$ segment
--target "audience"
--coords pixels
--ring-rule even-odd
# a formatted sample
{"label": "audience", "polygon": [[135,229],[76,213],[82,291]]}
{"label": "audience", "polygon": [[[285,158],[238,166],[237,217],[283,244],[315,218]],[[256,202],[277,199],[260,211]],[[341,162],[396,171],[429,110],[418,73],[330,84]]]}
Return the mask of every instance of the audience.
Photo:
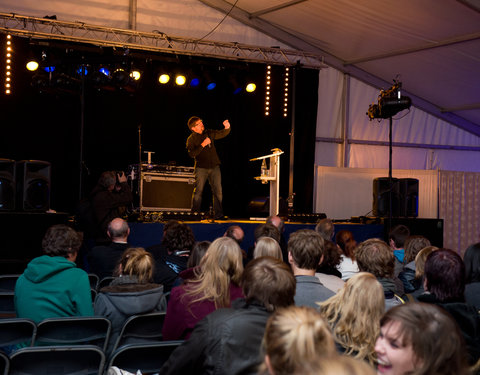
{"label": "audience", "polygon": [[319,220],[316,226],[315,227],[315,231],[320,234],[325,241],[330,241],[333,239],[334,233],[334,225],[332,220],[328,218],[324,218],[324,219]]}
{"label": "audience", "polygon": [[351,231],[346,230],[342,230],[337,233],[335,239],[337,244],[342,252],[340,262],[338,269],[342,276],[342,280],[347,281],[350,277],[359,272],[358,266],[355,259],[355,251],[357,244],[355,240]]}
{"label": "audience", "polygon": [[374,347],[375,343],[380,331],[380,327],[379,323],[385,309],[383,288],[372,274],[364,272],[360,272],[349,279],[344,286],[336,295],[331,297],[320,305],[320,312],[328,323],[332,331],[339,350],[347,355],[367,361],[373,365],[376,359]]}
{"label": "audience", "polygon": [[417,235],[409,236],[405,242],[405,251],[404,264],[403,270],[399,273],[398,278],[402,281],[404,288],[404,293],[411,293],[418,289],[419,287],[418,279],[416,279],[415,274],[415,259],[417,255],[422,249],[427,247],[431,245],[429,240],[423,236]]}
{"label": "audience", "polygon": [[309,363],[315,360],[319,357],[323,359],[337,354],[334,341],[331,333],[326,323],[317,311],[309,307],[302,307],[292,306],[277,311],[267,321],[263,342],[264,361],[259,370],[259,374],[280,375],[289,375],[302,368],[305,363]]}
{"label": "audience", "polygon": [[54,225],[48,229],[42,241],[42,247],[44,255],[38,257],[29,262],[23,274],[18,278],[15,288],[15,309],[17,318],[28,318],[37,323],[47,318],[74,316],[93,316],[92,300],[89,281],[87,273],[76,266],[75,261],[82,242],[81,236],[71,228],[65,225]]}
{"label": "audience", "polygon": [[270,256],[278,259],[283,260],[282,250],[281,250],[280,246],[277,241],[272,238],[268,237],[261,237],[256,244],[254,249],[253,258],[257,258],[263,256]]}
{"label": "audience", "polygon": [[465,252],[464,256],[465,272],[466,277],[465,296],[466,302],[467,302],[473,305],[480,311],[480,243],[476,243],[468,247]]}
{"label": "audience", "polygon": [[326,358],[319,357],[313,361],[304,364],[296,371],[291,374],[293,375],[375,375],[376,371],[371,366],[360,360],[345,356],[334,356]]}
{"label": "audience", "polygon": [[253,259],[253,254],[255,246],[259,239],[263,237],[269,237],[275,240],[280,244],[281,239],[281,235],[277,227],[272,224],[264,223],[266,224],[260,224],[255,228],[254,233],[254,242],[253,247],[249,248],[248,255],[248,260]]}
{"label": "audience", "polygon": [[260,350],[266,324],[270,314],[280,308],[294,304],[295,280],[287,265],[282,261],[269,257],[260,257],[249,262],[243,274],[241,283],[245,299],[239,299],[233,302],[232,308],[219,309],[207,315],[195,328],[190,338],[173,352],[166,363],[161,369],[160,374],[185,374],[204,373],[227,374],[256,374],[258,367],[262,361]]}
{"label": "audience", "polygon": [[95,300],[94,310],[96,315],[104,316],[110,320],[112,324],[112,330],[108,352],[110,351],[118,336],[126,320],[133,315],[143,314],[166,310],[167,302],[163,290],[163,286],[151,283],[152,281],[154,269],[154,260],[150,253],[146,252],[143,248],[129,248],[122,255],[115,273],[117,277],[112,281],[110,285],[101,289]]}
{"label": "audience", "polygon": [[415,291],[411,292],[411,296],[415,299],[417,299],[419,295],[423,294],[425,292],[424,287],[424,269],[426,260],[429,254],[434,251],[438,250],[438,247],[432,246],[428,246],[420,251],[415,258],[415,281],[413,281],[412,285],[417,288]]}
{"label": "audience", "polygon": [[438,375],[465,375],[470,374],[465,358],[465,346],[457,325],[445,311],[437,306],[413,302],[391,308],[383,317],[380,322],[381,328],[375,347],[378,360],[378,374],[407,375],[411,374]]}
{"label": "audience", "polygon": [[279,244],[282,251],[283,260],[288,264],[288,257],[287,246],[284,234],[285,230],[285,224],[283,220],[280,216],[276,215],[270,215],[272,216],[268,216],[266,220],[266,224],[272,224],[278,229],[280,236]]}
{"label": "audience", "polygon": [[339,249],[337,245],[330,241],[324,241],[324,256],[321,264],[317,266],[315,275],[325,287],[331,290],[336,293],[340,289],[342,288],[345,282],[341,278],[341,273],[337,269],[340,262],[341,256]]}
{"label": "audience", "polygon": [[164,340],[188,339],[195,325],[210,313],[219,308],[230,307],[232,301],[243,296],[242,290],[239,284],[243,270],[242,255],[239,245],[232,238],[222,237],[215,240],[209,247],[199,266],[194,269],[194,277],[186,280],[183,285],[173,288],[170,295],[166,316],[162,332]]}
{"label": "audience", "polygon": [[307,229],[301,229],[290,235],[288,243],[288,257],[296,282],[295,304],[298,306],[309,306],[315,308],[317,307],[316,302],[322,302],[335,294],[323,285],[315,275],[317,266],[321,263],[323,256],[324,239],[315,231]]}
{"label": "audience", "polygon": [[398,274],[402,271],[404,263],[405,251],[404,246],[405,242],[410,235],[410,229],[404,225],[397,225],[390,230],[388,237],[388,243],[392,250],[395,257],[394,277],[398,277]]}

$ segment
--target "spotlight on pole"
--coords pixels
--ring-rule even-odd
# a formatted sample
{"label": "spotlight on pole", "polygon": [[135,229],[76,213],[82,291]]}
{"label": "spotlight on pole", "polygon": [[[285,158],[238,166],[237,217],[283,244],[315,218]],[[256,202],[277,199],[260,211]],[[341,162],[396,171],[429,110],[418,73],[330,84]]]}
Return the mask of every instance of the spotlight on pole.
{"label": "spotlight on pole", "polygon": [[394,85],[387,90],[381,90],[379,95],[377,104],[371,104],[368,109],[367,113],[366,113],[370,120],[377,119],[386,119],[392,117],[402,110],[409,109],[411,105],[411,98],[407,96],[402,96],[401,91],[402,83],[394,80]]}

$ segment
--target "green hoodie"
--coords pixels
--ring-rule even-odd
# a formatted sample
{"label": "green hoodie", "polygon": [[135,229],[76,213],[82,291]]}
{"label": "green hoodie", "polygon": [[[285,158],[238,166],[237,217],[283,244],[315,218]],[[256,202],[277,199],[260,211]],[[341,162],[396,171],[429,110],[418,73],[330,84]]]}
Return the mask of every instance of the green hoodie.
{"label": "green hoodie", "polygon": [[76,267],[76,264],[63,257],[43,255],[32,260],[17,281],[15,289],[15,306],[17,317],[31,319],[37,323],[47,318],[73,316],[93,316],[93,310],[90,286],[87,273]]}

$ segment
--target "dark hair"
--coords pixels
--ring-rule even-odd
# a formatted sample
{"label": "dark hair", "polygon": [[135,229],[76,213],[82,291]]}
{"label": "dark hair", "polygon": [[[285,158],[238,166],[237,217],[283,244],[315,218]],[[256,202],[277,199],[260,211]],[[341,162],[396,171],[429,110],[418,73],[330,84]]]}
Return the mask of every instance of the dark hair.
{"label": "dark hair", "polygon": [[255,228],[254,233],[254,238],[257,242],[259,238],[264,237],[270,237],[274,239],[279,243],[280,243],[281,235],[277,227],[276,228],[273,224],[269,224],[265,223],[266,224],[260,224]]}
{"label": "dark hair", "polygon": [[[225,233],[225,236],[234,239],[240,246],[244,238],[244,234],[243,230],[240,226],[236,225],[233,225],[228,227]],[[240,233],[241,230],[241,233],[242,237],[240,238],[237,237],[236,234]]]}
{"label": "dark hair", "polygon": [[458,326],[448,313],[441,308],[433,304],[412,302],[396,306],[388,310],[380,321],[381,327],[391,322],[396,322],[400,323],[399,338],[404,346],[411,344],[415,359],[415,369],[411,374],[420,375],[448,375],[452,374],[465,375],[469,373],[465,354],[466,350],[463,338]]}
{"label": "dark hair", "polygon": [[52,256],[56,256],[67,257],[71,254],[78,252],[82,242],[82,238],[81,235],[67,225],[59,224],[49,227],[42,241],[43,252],[47,255]]}
{"label": "dark hair", "polygon": [[199,241],[201,242],[196,242],[192,250],[187,263],[187,268],[192,268],[199,265],[201,260],[207,251],[211,243],[210,241]]}
{"label": "dark hair", "polygon": [[466,249],[463,260],[465,265],[465,277],[466,283],[480,282],[480,243],[476,243],[471,245]]}
{"label": "dark hair", "polygon": [[353,259],[354,259],[355,255],[354,251],[357,244],[355,240],[352,232],[348,230],[340,230],[336,235],[335,239],[337,244],[341,249],[346,257]]}
{"label": "dark hair", "polygon": [[316,269],[320,261],[324,251],[324,240],[321,235],[313,230],[307,229],[301,229],[290,235],[287,248],[297,266],[302,269],[307,269],[309,270]]}
{"label": "dark hair", "polygon": [[241,284],[244,295],[248,304],[257,302],[264,306],[267,310],[271,312],[281,307],[286,307],[294,304],[294,298],[296,287],[296,281],[290,268],[281,260],[271,257],[265,256],[254,259],[248,263],[242,275]]}
{"label": "dark hair", "polygon": [[405,241],[404,245],[405,253],[405,257],[404,262],[405,264],[414,261],[416,256],[422,249],[431,245],[430,241],[426,237],[419,235],[413,235],[408,237]]}
{"label": "dark hair", "polygon": [[396,248],[403,248],[404,246],[405,241],[410,234],[410,232],[409,228],[404,225],[397,225],[390,230],[388,238],[390,240],[388,241],[393,240]]}
{"label": "dark hair", "polygon": [[113,171],[104,171],[99,178],[98,183],[102,188],[107,189],[112,185],[116,185],[117,178],[116,173]]}
{"label": "dark hair", "polygon": [[434,295],[440,302],[459,301],[464,301],[465,279],[465,266],[460,256],[452,250],[443,248],[433,252],[428,255],[425,265],[425,274],[427,290]]}
{"label": "dark hair", "polygon": [[162,241],[162,245],[164,245],[166,249],[169,253],[176,251],[191,251],[195,243],[195,238],[193,232],[190,227],[186,224],[182,223],[175,223],[177,224],[172,224],[164,234]]}
{"label": "dark hair", "polygon": [[195,123],[199,120],[201,120],[202,119],[196,116],[191,116],[193,117],[190,117],[187,123],[187,125],[191,131],[193,127],[197,125]]}
{"label": "dark hair", "polygon": [[324,257],[321,266],[332,268],[336,268],[340,264],[341,260],[341,256],[337,245],[331,241],[325,239],[324,244],[324,249],[323,253]]}
{"label": "dark hair", "polygon": [[391,249],[384,241],[377,239],[368,239],[357,246],[355,254],[357,263],[360,271],[372,273],[376,278],[392,278],[394,273],[395,258]]}
{"label": "dark hair", "polygon": [[324,239],[325,240],[329,240],[329,241],[333,238],[334,232],[334,225],[331,219],[326,218],[319,220],[315,228],[315,231],[321,235]]}

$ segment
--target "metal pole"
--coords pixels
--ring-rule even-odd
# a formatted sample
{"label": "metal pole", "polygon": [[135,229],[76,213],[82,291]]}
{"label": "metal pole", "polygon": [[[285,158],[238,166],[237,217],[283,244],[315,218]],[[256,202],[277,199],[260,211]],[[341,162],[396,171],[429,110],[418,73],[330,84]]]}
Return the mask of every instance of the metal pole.
{"label": "metal pole", "polygon": [[79,149],[80,147],[79,154],[79,192],[78,199],[81,201],[83,192],[83,169],[85,164],[83,159],[84,131],[85,115],[84,117],[85,107],[85,65],[82,64],[81,71],[81,81],[80,104],[80,142]]}

